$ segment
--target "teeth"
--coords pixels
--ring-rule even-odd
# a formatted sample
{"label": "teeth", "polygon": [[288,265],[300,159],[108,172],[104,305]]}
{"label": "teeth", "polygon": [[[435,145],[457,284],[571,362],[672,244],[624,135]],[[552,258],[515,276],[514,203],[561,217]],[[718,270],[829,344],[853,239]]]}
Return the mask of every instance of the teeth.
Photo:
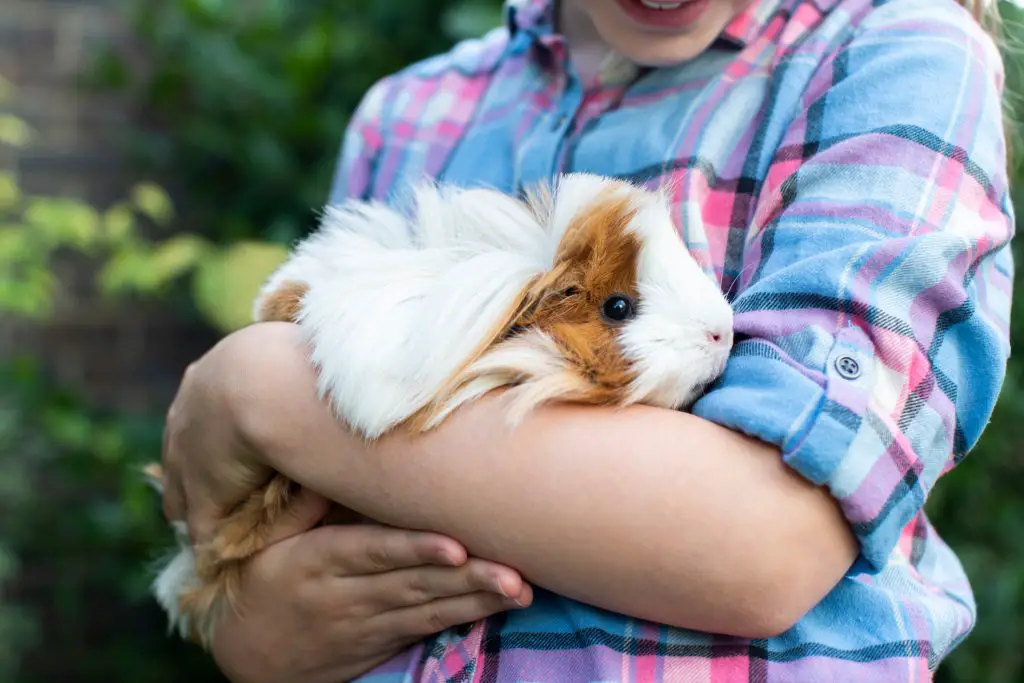
{"label": "teeth", "polygon": [[654,0],[640,0],[641,4],[649,8],[659,10],[673,10],[682,6],[683,2],[658,2]]}

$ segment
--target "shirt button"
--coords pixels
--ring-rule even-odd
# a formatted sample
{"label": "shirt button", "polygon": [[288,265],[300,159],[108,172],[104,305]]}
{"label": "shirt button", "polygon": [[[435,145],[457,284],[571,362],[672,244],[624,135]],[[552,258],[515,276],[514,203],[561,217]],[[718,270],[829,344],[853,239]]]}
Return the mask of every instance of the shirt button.
{"label": "shirt button", "polygon": [[847,355],[842,355],[837,358],[835,362],[835,367],[840,376],[848,380],[853,380],[858,378],[861,374],[861,368],[859,362],[851,356]]}

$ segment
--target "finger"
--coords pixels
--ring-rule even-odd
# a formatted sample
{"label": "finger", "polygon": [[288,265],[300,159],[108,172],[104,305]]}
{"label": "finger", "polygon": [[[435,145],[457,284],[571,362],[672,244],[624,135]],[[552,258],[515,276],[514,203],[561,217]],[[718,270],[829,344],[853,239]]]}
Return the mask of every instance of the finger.
{"label": "finger", "polygon": [[327,514],[331,505],[331,501],[309,489],[303,488],[289,500],[284,514],[277,522],[268,536],[267,543],[269,545],[302,533],[314,528]]}
{"label": "finger", "polygon": [[367,524],[351,526],[324,526],[309,532],[303,538],[326,573],[338,576],[352,576],[374,574],[424,565],[460,566],[468,560],[467,551],[457,541],[434,533],[409,531],[376,525]]}
{"label": "finger", "polygon": [[177,521],[186,518],[185,508],[184,493],[182,487],[175,481],[164,483],[162,494],[162,508],[164,517],[168,521]]}
{"label": "finger", "polygon": [[521,576],[510,568],[491,562],[475,558],[460,567],[422,566],[352,579],[353,591],[367,596],[371,604],[383,611],[419,605],[442,599],[480,592],[486,592],[507,598],[516,598],[521,594],[523,583]]}
{"label": "finger", "polygon": [[191,502],[185,497],[186,516],[190,538],[195,545],[203,545],[211,542],[216,535],[218,524],[223,516],[223,512],[214,504],[207,502]]}
{"label": "finger", "polygon": [[452,627],[473,622],[512,609],[522,609],[532,604],[533,594],[529,586],[524,586],[524,590],[518,600],[514,602],[492,593],[477,593],[443,599],[421,605],[383,613],[369,622],[366,626],[382,633],[392,634],[396,639],[421,638],[430,636]]}
{"label": "finger", "polygon": [[184,497],[184,493],[179,477],[175,476],[171,446],[171,430],[165,422],[162,438],[161,468],[163,477],[161,481],[163,513],[168,522],[184,519],[186,507]]}

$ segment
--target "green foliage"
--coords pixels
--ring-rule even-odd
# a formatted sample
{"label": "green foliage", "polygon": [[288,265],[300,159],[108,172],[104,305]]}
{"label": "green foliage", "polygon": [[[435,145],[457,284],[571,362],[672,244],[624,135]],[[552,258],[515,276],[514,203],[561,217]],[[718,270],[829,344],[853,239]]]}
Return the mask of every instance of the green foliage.
{"label": "green foliage", "polygon": [[8,597],[18,576],[19,563],[13,536],[17,529],[16,520],[22,519],[29,497],[29,468],[24,459],[35,444],[28,443],[21,425],[25,412],[24,407],[11,399],[7,392],[0,389],[0,681],[11,680],[23,650],[35,642],[34,622],[25,606],[14,601]]}
{"label": "green foliage", "polygon": [[[50,683],[57,681],[132,683],[177,683],[184,680],[221,680],[207,656],[165,633],[165,620],[148,593],[152,563],[173,541],[159,511],[159,501],[146,486],[138,470],[159,451],[163,425],[158,416],[133,418],[97,413],[77,397],[52,384],[34,361],[19,361],[0,371],[0,576],[17,568],[14,560],[33,570],[20,578],[19,604],[0,604],[0,681],[7,683]],[[40,645],[40,650],[30,650],[22,671],[14,666],[30,645]]]}
{"label": "green foliage", "polygon": [[[145,226],[167,227],[175,217],[171,200],[162,188],[146,181],[132,188],[129,199],[113,205],[102,213],[85,202],[65,197],[24,196],[12,171],[0,171],[0,294],[0,313],[44,320],[51,316],[59,285],[51,265],[57,252],[69,251],[88,256],[100,263],[97,285],[101,293],[109,295],[141,294],[150,296],[168,293],[172,286],[191,274],[192,295],[200,314],[224,333],[249,324],[251,303],[261,283],[284,259],[288,251],[283,246],[250,242],[220,246],[195,234],[179,233],[158,239],[146,238]],[[32,140],[31,129],[19,119],[12,116],[0,120],[0,139],[23,147]],[[25,135],[3,137],[3,121]],[[0,78],[0,92],[12,94],[12,87]]]}
{"label": "green foliage", "polygon": [[343,132],[356,103],[374,81],[421,58],[446,50],[453,40],[499,23],[499,0],[457,3],[450,0],[418,0],[414,2],[382,2],[378,0],[326,0],[319,2],[268,0],[245,2],[182,0],[122,0],[122,4],[150,58],[146,68],[112,50],[101,55],[91,81],[93,85],[129,93],[151,117],[151,125],[129,137],[129,148],[144,169],[170,175],[188,198],[190,214],[198,216],[206,235],[221,241],[255,237],[287,243],[308,231],[326,197]]}
{"label": "green foliage", "polygon": [[[52,645],[39,637],[40,624],[55,619],[74,646],[81,647],[82,635],[95,628],[94,617],[104,597],[124,606],[126,618],[134,608],[147,613],[152,626],[143,637],[116,645],[119,654],[83,653],[80,680],[110,680],[111,664],[139,669],[169,656],[164,674],[146,675],[146,680],[176,681],[191,660],[195,671],[211,672],[209,661],[179,654],[183,645],[167,641],[147,590],[150,554],[171,542],[152,493],[144,488],[138,467],[158,454],[162,423],[154,416],[146,429],[123,419],[93,415],[85,405],[48,384],[37,362],[17,357],[0,367],[0,590],[0,681],[26,683],[56,679],[51,675],[38,680],[21,676],[18,665],[31,645]],[[127,200],[101,211],[84,202],[65,197],[24,195],[12,171],[0,171],[0,321],[20,318],[44,323],[52,314],[62,291],[52,266],[56,256],[70,253],[92,258],[99,267],[101,288],[120,293],[162,293],[186,266],[202,267],[201,250],[182,236],[153,241],[142,236],[146,228],[165,228],[174,215],[165,191],[151,183],[136,184]],[[35,133],[20,119],[8,115],[0,118],[0,145],[25,146],[32,143]],[[55,577],[51,585],[33,589],[19,568],[24,564]],[[0,76],[0,105],[14,99],[13,86]],[[66,651],[58,659],[44,660],[43,671],[56,664],[59,678]],[[113,622],[119,634],[125,624]],[[83,556],[90,560],[83,572]]]}

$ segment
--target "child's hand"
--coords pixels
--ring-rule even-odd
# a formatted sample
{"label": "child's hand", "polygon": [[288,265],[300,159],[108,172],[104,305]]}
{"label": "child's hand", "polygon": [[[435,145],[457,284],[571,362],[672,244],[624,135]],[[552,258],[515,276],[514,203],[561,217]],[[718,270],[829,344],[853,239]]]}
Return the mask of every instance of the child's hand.
{"label": "child's hand", "polygon": [[[209,541],[216,523],[272,474],[270,468],[250,438],[248,417],[252,404],[263,399],[248,388],[250,376],[264,371],[276,361],[274,347],[260,347],[267,337],[267,330],[254,326],[229,335],[187,369],[167,416],[164,434],[162,461],[164,481],[163,501],[165,514],[168,520],[187,520],[194,543]],[[327,501],[320,506],[312,505],[309,512],[312,517],[301,531],[312,527],[326,511]]]}
{"label": "child's hand", "polygon": [[[434,534],[410,532],[379,526],[357,525],[323,527],[297,535],[268,548],[255,558],[242,589],[240,614],[229,616],[218,628],[213,644],[213,654],[222,671],[233,683],[336,683],[364,674],[416,641],[445,629],[515,607],[513,597],[525,606],[532,600],[531,590],[514,570],[481,560],[467,560],[466,551],[456,541]],[[503,599],[499,590],[512,597]]]}

